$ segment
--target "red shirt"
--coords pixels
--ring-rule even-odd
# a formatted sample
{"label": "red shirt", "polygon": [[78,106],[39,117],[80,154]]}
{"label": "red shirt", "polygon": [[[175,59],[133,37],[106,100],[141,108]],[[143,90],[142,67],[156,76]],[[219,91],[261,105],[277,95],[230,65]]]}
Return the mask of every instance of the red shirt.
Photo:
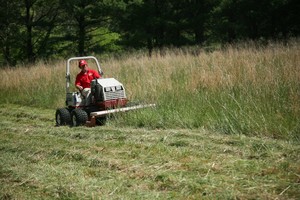
{"label": "red shirt", "polygon": [[83,87],[84,88],[90,88],[90,84],[92,80],[96,78],[100,78],[101,77],[97,71],[92,69],[88,69],[87,72],[83,72],[81,71],[76,77],[75,85],[78,85]]}

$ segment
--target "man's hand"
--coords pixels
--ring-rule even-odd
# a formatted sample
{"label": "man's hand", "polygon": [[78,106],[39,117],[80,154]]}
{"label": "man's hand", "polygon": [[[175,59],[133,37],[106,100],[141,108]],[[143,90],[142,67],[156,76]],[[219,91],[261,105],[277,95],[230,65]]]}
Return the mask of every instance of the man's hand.
{"label": "man's hand", "polygon": [[83,87],[79,85],[76,85],[76,88],[80,91],[84,90],[83,89]]}

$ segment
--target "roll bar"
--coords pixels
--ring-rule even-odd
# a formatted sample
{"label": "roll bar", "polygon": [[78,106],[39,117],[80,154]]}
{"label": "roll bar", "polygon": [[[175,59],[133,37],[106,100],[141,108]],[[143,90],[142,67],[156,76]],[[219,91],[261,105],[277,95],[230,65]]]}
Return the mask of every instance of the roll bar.
{"label": "roll bar", "polygon": [[84,59],[87,60],[91,59],[94,60],[97,66],[99,74],[103,75],[103,72],[97,59],[95,58],[97,57],[91,56],[84,56],[80,57],[74,57],[70,58],[67,60],[66,69],[66,90],[67,94],[69,92],[70,82],[70,62],[76,60],[80,60]]}

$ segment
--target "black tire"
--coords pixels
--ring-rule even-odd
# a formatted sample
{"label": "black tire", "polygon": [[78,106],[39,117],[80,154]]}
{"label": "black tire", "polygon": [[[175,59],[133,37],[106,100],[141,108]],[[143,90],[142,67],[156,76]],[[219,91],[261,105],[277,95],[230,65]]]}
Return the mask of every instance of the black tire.
{"label": "black tire", "polygon": [[60,108],[56,110],[56,125],[59,126],[66,125],[70,125],[71,123],[71,115],[68,109],[64,108]]}
{"label": "black tire", "polygon": [[74,109],[71,113],[71,118],[72,126],[77,126],[84,125],[88,119],[87,111],[86,113],[84,110],[80,109]]}

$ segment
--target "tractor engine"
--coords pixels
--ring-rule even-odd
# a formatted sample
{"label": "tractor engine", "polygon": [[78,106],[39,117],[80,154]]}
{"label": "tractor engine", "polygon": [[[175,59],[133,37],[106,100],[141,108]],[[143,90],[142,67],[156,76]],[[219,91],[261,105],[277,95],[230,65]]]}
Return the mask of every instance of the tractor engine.
{"label": "tractor engine", "polygon": [[93,102],[103,110],[120,107],[124,107],[126,105],[127,101],[126,95],[125,93],[125,89],[122,83],[113,78],[101,78],[97,79],[94,79],[91,83],[91,93],[93,97]]}

